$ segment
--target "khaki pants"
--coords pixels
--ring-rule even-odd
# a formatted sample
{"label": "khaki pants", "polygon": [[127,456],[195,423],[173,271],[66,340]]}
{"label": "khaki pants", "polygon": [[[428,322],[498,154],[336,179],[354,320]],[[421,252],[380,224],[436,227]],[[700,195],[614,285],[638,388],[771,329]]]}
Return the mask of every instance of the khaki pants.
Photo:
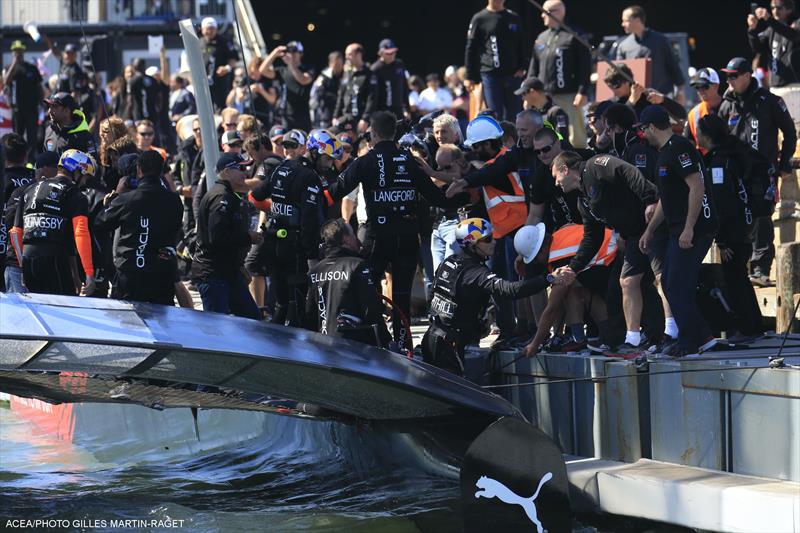
{"label": "khaki pants", "polygon": [[573,104],[576,94],[571,92],[570,94],[557,94],[552,96],[554,103],[560,107],[567,113],[570,123],[570,141],[573,146],[577,148],[586,148],[587,142],[587,134],[586,130],[584,108],[576,108]]}

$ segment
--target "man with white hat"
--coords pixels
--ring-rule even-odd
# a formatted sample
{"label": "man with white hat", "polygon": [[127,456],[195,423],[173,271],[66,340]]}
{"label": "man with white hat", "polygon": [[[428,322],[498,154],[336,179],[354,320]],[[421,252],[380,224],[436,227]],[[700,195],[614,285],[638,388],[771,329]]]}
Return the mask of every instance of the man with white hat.
{"label": "man with white hat", "polygon": [[239,60],[239,55],[233,44],[218,33],[218,22],[212,17],[206,17],[201,21],[202,51],[205,61],[212,100],[216,109],[222,109],[226,106],[225,100],[232,87],[234,67]]}
{"label": "man with white hat", "polygon": [[690,79],[690,86],[696,90],[702,101],[689,111],[685,128],[684,129],[684,135],[695,143],[698,150],[704,155],[708,152],[699,146],[696,139],[697,129],[700,119],[709,114],[716,114],[722,102],[722,97],[719,91],[720,78],[717,72],[712,68],[702,68]]}

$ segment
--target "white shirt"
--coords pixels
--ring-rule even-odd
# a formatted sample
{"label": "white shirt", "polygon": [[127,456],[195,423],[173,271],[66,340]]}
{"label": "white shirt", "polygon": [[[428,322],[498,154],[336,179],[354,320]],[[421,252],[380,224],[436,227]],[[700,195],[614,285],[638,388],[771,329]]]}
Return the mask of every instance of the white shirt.
{"label": "white shirt", "polygon": [[429,112],[445,109],[449,109],[452,105],[453,99],[451,93],[447,89],[440,87],[438,89],[434,90],[429,87],[422,91],[419,96],[417,106],[420,111]]}

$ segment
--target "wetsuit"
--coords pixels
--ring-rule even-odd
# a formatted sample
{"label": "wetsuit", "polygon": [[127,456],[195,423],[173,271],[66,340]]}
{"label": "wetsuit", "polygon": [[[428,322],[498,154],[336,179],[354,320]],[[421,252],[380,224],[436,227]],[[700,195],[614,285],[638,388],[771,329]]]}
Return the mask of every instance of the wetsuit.
{"label": "wetsuit", "polygon": [[479,340],[480,320],[491,297],[502,299],[517,299],[533,295],[550,286],[545,275],[514,282],[504,280],[493,273],[484,265],[484,259],[468,249],[462,253],[450,256],[440,266],[436,273],[431,304],[432,322],[422,341],[424,361],[463,376],[464,346]]}
{"label": "wetsuit", "polygon": [[305,325],[307,329],[311,329],[324,334],[336,336],[377,346],[386,346],[390,340],[383,317],[383,305],[377,288],[365,260],[356,252],[343,248],[336,247],[329,250],[321,261],[309,271],[310,287],[306,302]]}
{"label": "wetsuit", "polygon": [[322,215],[325,201],[321,179],[313,169],[310,161],[304,158],[293,160],[286,160],[277,167],[269,178],[265,180],[250,193],[249,198],[259,209],[268,210],[268,221],[264,234],[267,259],[266,263],[275,287],[276,304],[272,322],[282,324],[289,320],[289,325],[301,326],[306,296],[308,263],[319,260],[320,229],[323,221]]}
{"label": "wetsuit", "polygon": [[18,204],[11,236],[17,257],[21,259],[24,283],[30,292],[70,295],[76,295],[76,284],[72,273],[74,253],[77,248],[85,275],[94,276],[91,239],[88,218],[88,202],[74,183],[64,175],[56,177],[40,181],[27,187]]}

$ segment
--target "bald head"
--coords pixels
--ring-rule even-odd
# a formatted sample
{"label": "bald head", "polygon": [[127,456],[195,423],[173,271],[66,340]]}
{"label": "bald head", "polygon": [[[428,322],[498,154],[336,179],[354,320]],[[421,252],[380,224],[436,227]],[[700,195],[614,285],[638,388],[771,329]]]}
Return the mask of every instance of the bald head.
{"label": "bald head", "polygon": [[348,64],[357,69],[361,67],[364,62],[363,57],[363,53],[364,47],[359,43],[351,43],[346,47],[345,52],[345,58]]}
{"label": "bald head", "polygon": [[560,0],[548,0],[544,3],[543,7],[546,12],[550,12],[552,16],[547,15],[544,11],[541,15],[545,26],[553,29],[558,28],[563,21],[566,13],[566,9],[564,3]]}
{"label": "bald head", "polygon": [[456,170],[464,167],[465,159],[463,154],[459,147],[453,144],[444,144],[439,147],[436,156],[436,162],[439,169],[446,171]]}

